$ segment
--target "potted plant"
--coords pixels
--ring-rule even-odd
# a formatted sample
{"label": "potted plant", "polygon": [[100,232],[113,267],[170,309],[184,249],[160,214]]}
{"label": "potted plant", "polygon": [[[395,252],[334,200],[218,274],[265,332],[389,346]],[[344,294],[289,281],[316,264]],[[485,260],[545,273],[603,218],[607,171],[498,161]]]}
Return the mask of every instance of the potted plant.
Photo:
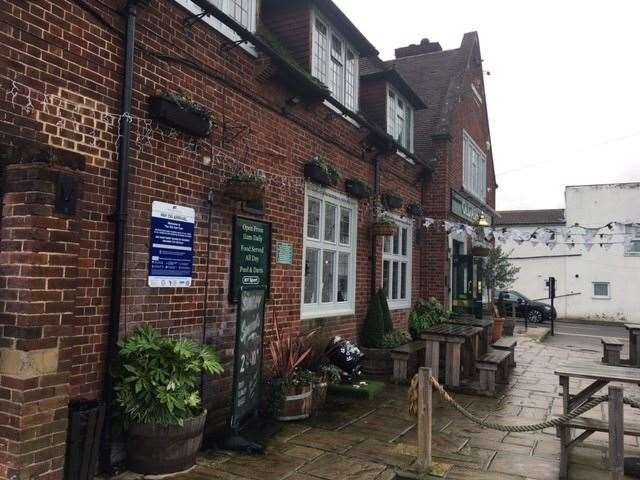
{"label": "potted plant", "polygon": [[313,411],[319,411],[325,405],[326,401],[328,385],[331,384],[336,384],[340,383],[341,379],[340,369],[336,366],[328,363],[324,363],[315,374],[317,375],[313,387]]}
{"label": "potted plant", "polygon": [[335,186],[340,178],[339,172],[325,159],[317,155],[315,158],[305,164],[304,169],[304,177],[318,184],[325,186]]}
{"label": "potted plant", "polygon": [[309,342],[316,331],[312,331],[304,337],[293,337],[287,333],[281,335],[276,322],[275,338],[269,341],[268,350],[271,356],[272,366],[269,380],[271,409],[276,419],[280,421],[291,421],[309,418],[312,410],[313,393],[313,385],[316,379],[313,373],[303,367],[305,361],[312,352]]}
{"label": "potted plant", "polygon": [[213,348],[209,346],[199,345],[187,338],[164,337],[148,325],[119,341],[118,359],[113,371],[115,379],[116,403],[121,411],[127,436],[128,467],[136,473],[154,475],[167,474],[187,470],[195,464],[196,455],[201,445],[207,411],[202,408],[199,387],[201,373],[220,374],[223,369]]}
{"label": "potted plant", "polygon": [[428,301],[420,300],[416,303],[409,317],[409,330],[413,339],[416,340],[420,339],[420,334],[429,327],[443,323],[449,318],[449,314],[440,302],[439,302],[434,298],[430,298]]}
{"label": "potted plant", "polygon": [[197,137],[209,137],[213,128],[213,122],[211,114],[206,108],[183,95],[162,92],[150,97],[149,104],[149,114],[151,118],[172,127]]}
{"label": "potted plant", "polygon": [[250,172],[241,172],[233,175],[227,180],[225,187],[225,195],[233,200],[251,202],[260,201],[264,199],[265,191],[265,186],[266,180],[264,176]]}
{"label": "potted plant", "polygon": [[372,226],[372,231],[374,236],[392,236],[398,233],[399,229],[398,225],[389,217],[383,214],[379,214],[375,220]]}
{"label": "potted plant", "polygon": [[382,198],[382,204],[386,209],[391,210],[396,210],[402,207],[403,202],[403,198],[398,194],[394,192],[388,191],[383,193]]}
{"label": "potted plant", "polygon": [[420,204],[416,202],[412,202],[407,205],[406,210],[407,214],[412,217],[420,217],[424,216],[424,210],[421,204]]}
{"label": "potted plant", "polygon": [[347,179],[345,182],[345,187],[346,191],[351,197],[362,200],[370,198],[372,193],[372,189],[366,183],[356,179]]}

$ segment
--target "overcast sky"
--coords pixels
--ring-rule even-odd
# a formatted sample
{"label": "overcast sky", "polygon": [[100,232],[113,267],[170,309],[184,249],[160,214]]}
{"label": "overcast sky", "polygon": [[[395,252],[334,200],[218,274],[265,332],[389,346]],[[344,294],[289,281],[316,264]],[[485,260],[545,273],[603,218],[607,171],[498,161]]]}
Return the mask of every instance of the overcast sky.
{"label": "overcast sky", "polygon": [[564,185],[640,181],[640,1],[636,0],[531,0],[452,0],[440,1],[416,0],[334,0],[380,51],[383,59],[392,59],[396,47],[418,42],[423,38],[440,42],[444,49],[458,48],[465,32],[478,30],[485,71],[491,72],[485,79],[495,165],[499,187],[497,194],[497,209],[559,208],[564,206]]}

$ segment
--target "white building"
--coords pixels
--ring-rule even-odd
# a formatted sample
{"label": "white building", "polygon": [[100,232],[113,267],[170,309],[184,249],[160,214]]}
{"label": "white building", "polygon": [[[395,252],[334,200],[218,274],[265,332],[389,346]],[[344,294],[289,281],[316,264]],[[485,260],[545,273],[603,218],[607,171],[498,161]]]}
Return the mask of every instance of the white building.
{"label": "white building", "polygon": [[[581,318],[614,320],[640,323],[640,183],[566,186],[565,195],[566,210],[543,210],[501,211],[496,221],[496,227],[507,228],[512,237],[502,247],[509,255],[513,264],[521,268],[517,280],[512,288],[533,300],[548,301],[547,279],[554,276],[557,280],[555,305],[560,318]],[[556,232],[555,237],[549,238],[550,232]],[[597,230],[586,230],[580,227],[592,228]],[[638,223],[632,226],[620,224]],[[534,239],[528,240],[535,231]]]}

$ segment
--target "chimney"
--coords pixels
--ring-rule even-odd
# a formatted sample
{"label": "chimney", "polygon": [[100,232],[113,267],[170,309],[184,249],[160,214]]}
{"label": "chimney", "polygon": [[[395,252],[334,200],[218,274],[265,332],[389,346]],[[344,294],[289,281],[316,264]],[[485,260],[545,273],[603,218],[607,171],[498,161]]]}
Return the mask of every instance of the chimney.
{"label": "chimney", "polygon": [[441,45],[437,42],[430,42],[429,39],[422,39],[419,45],[414,44],[404,47],[399,48],[395,50],[395,57],[398,58],[408,57],[423,54],[437,52],[442,51]]}

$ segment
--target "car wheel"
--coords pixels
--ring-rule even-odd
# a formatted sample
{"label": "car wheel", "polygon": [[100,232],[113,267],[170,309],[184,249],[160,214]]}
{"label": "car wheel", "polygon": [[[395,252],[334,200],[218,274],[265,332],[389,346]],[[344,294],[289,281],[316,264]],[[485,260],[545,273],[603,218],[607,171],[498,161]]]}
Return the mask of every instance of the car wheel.
{"label": "car wheel", "polygon": [[528,312],[527,316],[527,320],[532,323],[539,323],[543,322],[543,312],[539,310],[535,309],[533,309]]}

